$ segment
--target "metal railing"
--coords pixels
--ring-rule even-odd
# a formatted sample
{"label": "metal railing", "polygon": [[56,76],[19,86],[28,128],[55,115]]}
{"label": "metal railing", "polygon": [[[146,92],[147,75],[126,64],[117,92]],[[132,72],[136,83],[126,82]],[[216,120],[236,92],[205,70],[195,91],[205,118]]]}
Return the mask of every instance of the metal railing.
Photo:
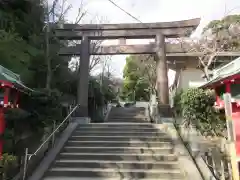
{"label": "metal railing", "polygon": [[[70,121],[70,118],[71,116],[76,110],[79,106],[80,105],[76,105],[64,119],[55,129],[55,125],[56,123],[54,121],[53,129],[54,129],[53,131],[45,140],[36,150],[34,153],[29,153],[28,148],[26,148],[25,153],[25,155],[23,165],[23,171],[22,180],[25,180],[27,176],[28,166],[29,162],[33,157],[38,155],[51,139],[51,144],[52,144],[51,148],[55,146],[54,145],[56,140],[56,133],[59,132],[60,128],[62,128],[65,123],[68,122],[69,125]],[[48,151],[48,148],[47,149]]]}

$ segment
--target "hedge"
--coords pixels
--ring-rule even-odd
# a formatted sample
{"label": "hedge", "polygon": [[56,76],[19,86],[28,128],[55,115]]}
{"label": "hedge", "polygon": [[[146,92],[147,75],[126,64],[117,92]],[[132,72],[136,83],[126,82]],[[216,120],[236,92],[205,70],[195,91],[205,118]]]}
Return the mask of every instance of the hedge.
{"label": "hedge", "polygon": [[189,126],[190,124],[195,126],[203,135],[208,136],[225,136],[226,125],[223,114],[224,112],[219,111],[219,110],[214,107],[215,97],[215,92],[212,90],[206,90],[199,88],[191,88],[187,90],[176,94],[176,95],[174,99],[174,103],[176,111],[176,114],[181,115],[184,120],[184,125]]}

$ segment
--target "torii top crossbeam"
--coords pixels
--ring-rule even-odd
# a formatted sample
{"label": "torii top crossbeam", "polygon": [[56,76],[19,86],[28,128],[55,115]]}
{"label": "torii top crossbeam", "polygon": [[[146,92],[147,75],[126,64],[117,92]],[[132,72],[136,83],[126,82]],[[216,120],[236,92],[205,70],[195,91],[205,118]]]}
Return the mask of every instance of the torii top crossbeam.
{"label": "torii top crossbeam", "polygon": [[199,18],[187,20],[170,22],[152,23],[139,23],[117,24],[80,24],[82,25],[76,24],[61,24],[63,25],[53,27],[58,38],[69,39],[80,39],[84,36],[88,36],[91,40],[98,39],[102,39],[100,40],[109,39],[127,38],[132,39],[155,38],[156,34],[161,34],[167,37],[178,37],[188,35],[198,26],[200,22],[200,17]]}

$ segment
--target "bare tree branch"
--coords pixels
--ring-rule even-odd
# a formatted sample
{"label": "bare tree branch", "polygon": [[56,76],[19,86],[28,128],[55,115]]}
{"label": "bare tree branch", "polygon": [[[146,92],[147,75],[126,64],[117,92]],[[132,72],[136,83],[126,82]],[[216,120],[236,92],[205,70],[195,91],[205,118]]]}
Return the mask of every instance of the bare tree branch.
{"label": "bare tree branch", "polygon": [[[52,61],[50,56],[49,55],[50,44],[49,43],[49,30],[50,16],[54,17],[51,20],[52,22],[57,24],[63,22],[66,15],[72,7],[72,5],[65,5],[67,4],[67,0],[62,0],[62,2],[59,1],[61,0],[54,0],[52,6],[49,11],[49,6],[48,1],[44,2],[46,3],[45,5],[47,10],[45,14],[46,21],[46,31],[45,35],[46,39],[46,55],[47,73],[46,84],[46,88],[49,89],[51,88],[52,74],[52,72],[56,71],[60,66],[59,64],[54,67],[52,67]],[[85,10],[82,14],[81,12],[83,3],[82,2],[84,1],[81,1],[81,6],[79,7],[78,14],[76,18],[76,23],[79,23],[86,13]],[[57,19],[54,18],[56,17]]]}

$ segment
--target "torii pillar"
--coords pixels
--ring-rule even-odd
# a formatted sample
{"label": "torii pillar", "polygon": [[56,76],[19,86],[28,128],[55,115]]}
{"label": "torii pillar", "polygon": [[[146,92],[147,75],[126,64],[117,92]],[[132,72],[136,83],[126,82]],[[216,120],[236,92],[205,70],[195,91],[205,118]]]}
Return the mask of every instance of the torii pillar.
{"label": "torii pillar", "polygon": [[78,79],[77,98],[77,102],[79,105],[79,109],[78,109],[76,114],[74,114],[78,117],[88,117],[88,95],[89,77],[89,71],[90,53],[90,41],[88,37],[87,36],[83,36],[82,38],[81,45],[80,61],[80,65],[78,75]]}
{"label": "torii pillar", "polygon": [[158,97],[159,107],[159,112],[162,117],[167,117],[171,116],[171,113],[169,101],[169,93],[168,74],[168,70],[166,53],[165,40],[165,38],[163,34],[157,34],[156,37],[155,41],[156,47],[156,55],[157,67],[156,65],[157,80],[156,85]]}

